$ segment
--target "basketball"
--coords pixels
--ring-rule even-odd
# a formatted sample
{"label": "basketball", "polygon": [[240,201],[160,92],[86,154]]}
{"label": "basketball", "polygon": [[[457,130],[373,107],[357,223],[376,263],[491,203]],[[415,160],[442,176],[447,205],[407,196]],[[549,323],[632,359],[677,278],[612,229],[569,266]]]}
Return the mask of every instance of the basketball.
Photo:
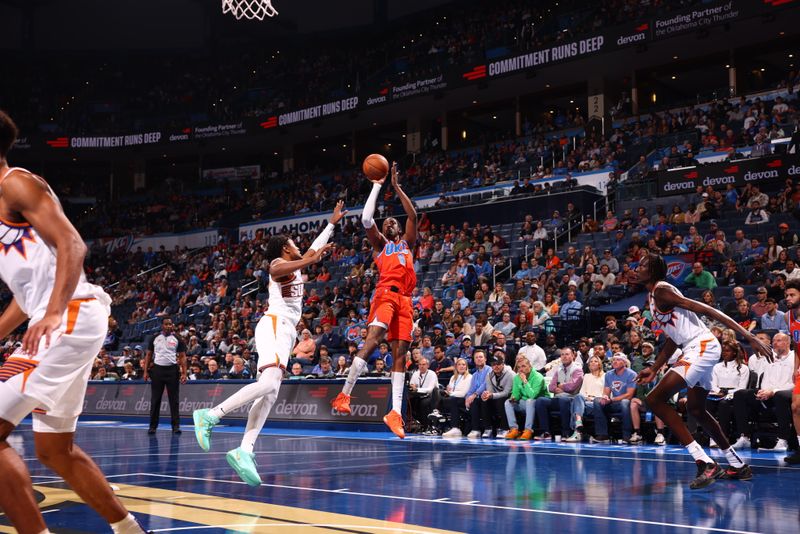
{"label": "basketball", "polygon": [[369,180],[374,181],[379,181],[385,178],[389,171],[389,164],[386,158],[379,154],[372,154],[366,157],[362,165],[362,170]]}

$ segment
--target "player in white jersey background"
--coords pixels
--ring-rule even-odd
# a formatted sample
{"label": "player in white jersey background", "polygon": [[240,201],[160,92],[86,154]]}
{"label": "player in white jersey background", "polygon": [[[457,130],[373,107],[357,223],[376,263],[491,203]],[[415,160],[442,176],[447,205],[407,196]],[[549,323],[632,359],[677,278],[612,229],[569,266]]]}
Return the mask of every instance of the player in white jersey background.
{"label": "player in white jersey background", "polygon": [[[638,282],[644,285],[650,293],[650,305],[654,320],[663,331],[666,338],[653,365],[641,371],[636,379],[640,383],[651,383],[668,359],[679,349],[683,352],[680,357],[647,397],[647,403],[654,414],[664,421],[695,460],[697,465],[697,475],[690,485],[690,489],[699,489],[709,485],[721,477],[743,480],[752,479],[752,471],[734,451],[716,419],[706,411],[706,400],[709,392],[711,375],[714,365],[719,361],[721,350],[719,342],[696,314],[706,315],[732,329],[749,342],[753,350],[772,361],[772,350],[725,314],[700,302],[684,297],[675,287],[665,281],[667,269],[663,257],[650,253],[642,257],[637,270]],[[730,465],[725,471],[706,454],[690,433],[679,414],[667,402],[673,395],[684,388],[688,388],[687,409],[725,454]]]}
{"label": "player in white jersey background", "polygon": [[229,464],[246,483],[255,486],[261,484],[253,451],[255,442],[277,397],[289,357],[296,338],[296,326],[301,317],[303,300],[303,284],[301,270],[319,261],[331,246],[328,242],[335,227],[346,214],[343,202],[339,200],[327,226],[315,240],[305,254],[301,254],[292,239],[287,236],[275,236],[268,241],[266,257],[270,261],[268,311],[258,322],[255,332],[256,345],[260,375],[257,381],[246,386],[214,408],[194,411],[193,416],[197,441],[204,451],[210,450],[210,437],[213,428],[225,414],[254,401],[249,413],[246,429],[240,447],[229,451],[226,457]]}
{"label": "player in white jersey background", "polygon": [[114,494],[99,468],[73,441],[77,420],[81,411],[92,364],[105,338],[108,322],[110,299],[102,289],[87,282],[82,268],[87,246],[66,217],[56,196],[43,179],[23,169],[9,167],[6,157],[17,136],[17,128],[9,116],[0,111],[0,250],[0,276],[12,292],[13,300],[0,317],[0,337],[5,337],[24,322],[30,320],[22,345],[0,369],[0,507],[19,533],[49,533],[34,497],[30,476],[24,461],[7,442],[8,435],[32,411],[34,442],[38,459],[65,480],[82,499],[110,523],[114,532],[126,534],[144,532]]}

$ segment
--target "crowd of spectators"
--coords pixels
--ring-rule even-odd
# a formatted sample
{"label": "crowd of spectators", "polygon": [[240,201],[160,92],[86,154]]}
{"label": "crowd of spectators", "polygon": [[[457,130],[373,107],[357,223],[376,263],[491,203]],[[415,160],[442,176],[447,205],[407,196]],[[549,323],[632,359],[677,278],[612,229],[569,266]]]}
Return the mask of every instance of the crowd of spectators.
{"label": "crowd of spectators", "polygon": [[[643,438],[641,419],[643,392],[635,384],[610,393],[613,403],[596,402],[614,372],[626,379],[652,361],[659,335],[646,306],[631,306],[624,318],[608,314],[600,331],[569,330],[572,319],[585,326],[586,311],[609,301],[609,288],[622,285],[627,295],[636,291],[634,270],[640,249],[694,256],[693,272],[684,281],[689,293],[730,314],[739,323],[779,346],[786,329],[781,302],[786,281],[799,278],[797,227],[787,217],[800,203],[800,187],[789,184],[768,197],[778,199],[776,215],[789,222],[750,226],[743,224],[751,206],[765,194],[753,185],[724,195],[726,226],[741,223],[728,238],[715,220],[687,220],[681,204],[668,213],[661,204],[616,218],[612,211],[599,224],[585,217],[571,204],[544,221],[526,217],[512,233],[480,224],[439,225],[422,215],[415,266],[423,283],[414,294],[415,336],[409,364],[412,403],[415,417],[430,432],[446,412],[454,422],[449,435],[460,432],[517,437],[550,439],[549,412],[560,412],[564,439],[580,439],[584,417],[594,425],[593,438],[604,442],[610,431],[602,423],[613,415],[623,418],[623,437],[636,444]],[[264,290],[268,269],[264,259],[265,236],[258,234],[255,240],[238,244],[221,243],[193,254],[182,251],[137,252],[131,260],[123,254],[99,256],[105,261],[89,270],[94,281],[122,280],[113,290],[115,304],[134,304],[130,323],[171,315],[186,319],[177,328],[188,341],[191,379],[246,378],[255,374],[253,326],[266,310]],[[342,377],[366,335],[368,303],[377,272],[362,233],[353,225],[344,225],[328,262],[308,269],[306,302],[289,368],[289,379]],[[96,378],[137,379],[141,374],[141,354],[135,345],[119,347],[122,332],[112,323],[107,344],[97,361]],[[550,245],[553,233],[571,224],[582,225],[588,238],[604,228],[613,243],[602,251],[572,242],[557,250]],[[369,358],[368,375],[382,377],[393,363],[390,347],[383,343]],[[754,405],[746,402],[730,432],[741,432],[749,440]],[[259,289],[249,294],[228,284],[231,279],[256,280]],[[529,254],[521,258],[510,255],[509,241],[530,243]],[[709,321],[713,333],[739,347],[734,334]],[[168,266],[138,280],[131,275],[134,271],[166,262]],[[185,312],[198,304],[209,314],[194,321]],[[490,384],[494,375],[503,391],[479,389],[482,384]],[[769,234],[764,243],[750,235],[751,227]],[[493,285],[497,271],[512,266],[505,279]],[[747,365],[758,363],[737,350],[737,358]],[[585,387],[574,381],[579,371],[588,380]],[[302,250],[313,236],[298,236]],[[650,437],[663,444],[666,434],[658,432]],[[716,191],[697,191],[702,200]],[[516,421],[517,413],[526,415],[524,425]],[[792,444],[790,434],[782,431],[781,438]],[[730,293],[714,292],[717,287],[728,288]],[[486,380],[474,380],[479,371]]]}
{"label": "crowd of spectators", "polygon": [[[797,153],[800,134],[798,123],[797,94],[794,90],[800,79],[791,71],[788,82],[778,84],[789,90],[788,96],[779,96],[767,98],[742,96],[735,100],[721,99],[705,104],[670,110],[649,115],[647,119],[628,120],[616,130],[610,139],[624,138],[628,146],[643,144],[656,149],[656,158],[641,156],[629,173],[630,180],[648,181],[653,171],[698,165],[698,156],[716,153],[727,153],[725,159],[740,159],[744,157],[763,157],[779,151]],[[673,143],[665,146],[658,141],[659,137],[674,139]],[[772,142],[784,141],[779,150]]]}
{"label": "crowd of spectators", "polygon": [[[32,63],[23,58],[10,64],[19,83],[0,89],[0,100],[6,108],[21,110],[16,119],[25,132],[43,131],[98,135],[156,123],[180,128],[204,122],[237,120],[248,116],[262,117],[359,93],[363,84],[396,83],[435,75],[452,65],[484,60],[489,51],[508,54],[538,48],[623,21],[638,20],[651,13],[698,3],[694,0],[665,3],[630,0],[604,0],[591,5],[575,0],[550,0],[533,4],[511,0],[499,2],[472,2],[456,7],[448,5],[400,19],[377,31],[339,32],[332,36],[298,37],[288,44],[252,47],[239,42],[208,47],[204,52],[195,51],[149,54],[126,58],[124,62],[112,56],[89,62],[84,55],[60,54],[56,61],[41,57]],[[234,47],[237,61],[229,61]]]}
{"label": "crowd of spectators", "polygon": [[[524,192],[536,194],[549,192],[550,184],[536,182],[543,179],[570,179],[573,173],[607,170],[611,178],[609,187],[613,190],[619,173],[628,168],[627,183],[651,181],[653,171],[698,164],[697,156],[728,151],[728,157],[760,157],[776,150],[773,140],[789,139],[779,150],[795,151],[800,139],[797,123],[796,98],[793,93],[789,97],[740,99],[736,101],[720,100],[707,104],[653,114],[641,119],[625,121],[606,136],[567,134],[566,128],[584,126],[582,113],[557,109],[546,112],[523,124],[523,137],[506,133],[477,147],[444,151],[429,143],[419,156],[402,164],[408,190],[412,195],[439,192],[441,197],[436,206],[447,206],[459,201],[447,193],[492,185],[502,181],[518,180],[512,193]],[[79,228],[86,237],[115,236],[126,233],[144,235],[162,232],[179,232],[201,227],[225,225],[232,227],[249,220],[326,211],[340,198],[352,206],[362,203],[369,188],[361,173],[352,169],[324,172],[318,169],[313,172],[286,172],[239,183],[207,184],[207,189],[173,179],[154,184],[150,190],[136,197],[107,202],[99,198],[93,207],[74,212]],[[749,223],[765,223],[780,199],[767,197],[760,206],[766,213],[754,209]],[[728,192],[710,190],[710,200],[719,207]],[[704,211],[699,197],[690,213],[698,209],[705,218],[715,218],[713,209]],[[382,207],[390,212],[397,207],[390,197]],[[673,143],[663,148],[664,139],[675,139]]]}
{"label": "crowd of spectators", "polygon": [[[549,412],[559,412],[565,439],[582,439],[584,418],[592,422],[594,440],[605,441],[611,431],[603,424],[611,415],[623,418],[623,437],[634,444],[642,439],[641,416],[643,392],[630,381],[631,374],[652,362],[660,337],[645,302],[629,308],[625,316],[608,315],[601,330],[589,331],[586,311],[611,301],[610,289],[621,286],[626,294],[636,293],[635,266],[640,250],[693,255],[693,271],[684,282],[691,294],[718,308],[783,351],[783,289],[787,280],[799,279],[797,225],[789,216],[800,204],[800,186],[790,183],[769,196],[754,185],[726,191],[719,212],[725,215],[725,228],[740,224],[728,236],[715,220],[688,219],[682,205],[675,205],[670,214],[659,204],[617,217],[610,211],[601,224],[586,217],[571,203],[543,221],[528,216],[511,230],[481,224],[437,225],[424,214],[420,218],[415,267],[422,282],[413,297],[415,327],[409,368],[413,414],[429,432],[449,412],[454,427],[447,432],[546,439],[551,438]],[[187,346],[190,379],[246,379],[255,376],[254,325],[267,310],[265,289],[269,270],[264,255],[267,237],[259,232],[254,240],[233,244],[225,242],[192,252],[185,250],[93,253],[86,269],[90,280],[109,288],[116,312],[92,374],[98,380],[138,380],[142,375],[144,331],[135,328],[149,321],[156,331],[162,317],[173,317]],[[366,318],[377,271],[362,231],[348,223],[337,234],[330,259],[307,270],[305,303],[287,379],[343,377],[366,335]],[[757,407],[748,396],[726,385],[719,390],[730,396],[733,438],[749,439]],[[557,249],[552,244],[553,233],[572,225],[582,226],[588,239],[604,231],[611,244],[602,250],[571,242]],[[777,201],[774,217],[786,222],[745,225],[753,205],[766,196]],[[734,333],[708,322],[713,333],[736,346],[736,357],[720,363],[727,369],[736,358],[756,373],[768,368],[739,350]],[[367,374],[382,378],[391,367],[393,356],[385,343],[369,356]],[[531,245],[524,256],[510,254],[514,242]],[[20,340],[17,334],[4,341],[3,349],[9,353]],[[306,249],[314,235],[296,236],[300,249]],[[704,203],[718,191],[696,191]],[[784,376],[777,371],[769,380],[782,387]],[[790,432],[782,425],[781,438],[793,445]],[[770,409],[786,407],[778,395]],[[664,442],[663,432],[651,439]],[[728,288],[730,293],[717,293],[716,288]]]}

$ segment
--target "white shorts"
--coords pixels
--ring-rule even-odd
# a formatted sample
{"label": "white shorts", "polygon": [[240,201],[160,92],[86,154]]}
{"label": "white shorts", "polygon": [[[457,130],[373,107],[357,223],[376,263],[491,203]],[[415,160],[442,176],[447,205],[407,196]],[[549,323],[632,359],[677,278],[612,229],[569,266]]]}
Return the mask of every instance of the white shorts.
{"label": "white shorts", "polygon": [[32,358],[19,350],[12,354],[0,370],[0,418],[16,425],[30,413],[34,411],[33,422],[35,432],[74,432],[79,414],[83,411],[84,398],[93,363],[104,341],[107,331],[110,312],[107,297],[100,299],[78,299],[70,301],[60,327],[51,334],[51,345],[45,349],[45,337],[41,339],[37,355]]}
{"label": "white shorts", "polygon": [[682,348],[682,354],[670,370],[679,374],[686,381],[688,388],[699,386],[707,390],[711,391],[711,381],[713,368],[719,362],[721,354],[721,346],[719,341],[711,334],[708,338],[697,340]]}
{"label": "white shorts", "polygon": [[286,318],[278,315],[266,314],[259,321],[255,330],[255,336],[256,350],[258,354],[258,369],[260,370],[266,366],[277,366],[285,369],[292,351],[297,334],[296,325]]}

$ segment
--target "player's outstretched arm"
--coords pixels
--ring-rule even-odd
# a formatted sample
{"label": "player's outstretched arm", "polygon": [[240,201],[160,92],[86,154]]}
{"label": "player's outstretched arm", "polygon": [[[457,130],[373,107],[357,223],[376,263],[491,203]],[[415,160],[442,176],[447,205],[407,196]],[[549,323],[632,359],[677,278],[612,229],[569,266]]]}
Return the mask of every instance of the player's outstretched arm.
{"label": "player's outstretched arm", "polygon": [[0,317],[0,339],[4,338],[11,334],[14,330],[28,319],[27,315],[21,309],[15,299],[12,300]]}
{"label": "player's outstretched arm", "polygon": [[755,352],[767,358],[768,362],[772,362],[772,350],[766,345],[759,340],[749,331],[734,321],[734,320],[724,313],[703,303],[687,298],[667,288],[661,287],[655,290],[654,295],[656,299],[657,306],[663,309],[670,309],[674,307],[679,307],[708,317],[723,324],[736,332],[742,337],[748,341]]}
{"label": "player's outstretched arm", "polygon": [[348,211],[344,209],[344,202],[341,200],[337,202],[328,224],[317,237],[304,255],[304,257],[311,255],[317,250],[323,247],[330,239],[336,226],[342,219],[346,215]]}
{"label": "player's outstretched arm", "polygon": [[3,182],[2,191],[3,197],[10,210],[19,214],[32,225],[45,242],[56,249],[56,269],[54,285],[44,317],[38,322],[29,327],[23,339],[23,350],[32,356],[37,353],[40,339],[43,335],[49,348],[51,333],[61,325],[62,317],[79,281],[87,248],[78,232],[66,217],[59,203],[45,182],[40,178],[28,173],[14,172]]}
{"label": "player's outstretched arm", "polygon": [[287,261],[280,259],[274,260],[270,266],[270,276],[274,279],[278,280],[283,278],[295,271],[316,263],[320,261],[333,245],[329,243],[312,253],[304,256],[298,260]]}
{"label": "player's outstretched arm", "polygon": [[407,217],[405,228],[404,238],[410,247],[413,247],[417,238],[417,215],[416,210],[411,200],[402,189],[399,183],[399,174],[397,170],[397,163],[393,161],[391,172],[391,182],[397,194],[400,199]]}
{"label": "player's outstretched arm", "polygon": [[374,181],[372,189],[362,212],[362,223],[366,231],[366,234],[374,251],[378,252],[382,250],[387,241],[385,237],[377,228],[373,218],[376,206],[377,199],[386,177],[379,181]]}

